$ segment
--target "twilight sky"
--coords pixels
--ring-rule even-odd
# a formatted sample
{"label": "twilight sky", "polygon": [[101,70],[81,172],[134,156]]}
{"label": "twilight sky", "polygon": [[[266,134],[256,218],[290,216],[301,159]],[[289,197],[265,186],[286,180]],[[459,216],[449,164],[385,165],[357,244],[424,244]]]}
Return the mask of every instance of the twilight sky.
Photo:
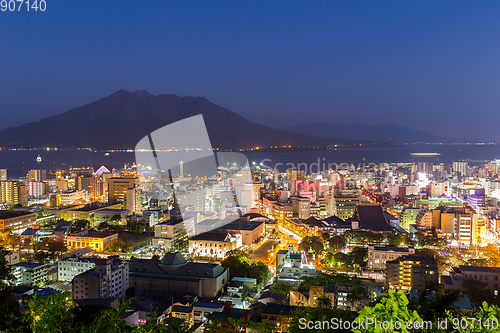
{"label": "twilight sky", "polygon": [[280,127],[321,120],[341,124],[365,123],[369,124],[390,123],[407,126],[446,136],[500,140],[500,1],[218,1],[89,1],[46,0],[46,12],[26,12],[25,6],[20,12],[0,12],[0,130],[60,113],[108,95],[119,89],[147,90],[154,94],[169,93],[180,95],[202,96],[251,120],[275,127]]}

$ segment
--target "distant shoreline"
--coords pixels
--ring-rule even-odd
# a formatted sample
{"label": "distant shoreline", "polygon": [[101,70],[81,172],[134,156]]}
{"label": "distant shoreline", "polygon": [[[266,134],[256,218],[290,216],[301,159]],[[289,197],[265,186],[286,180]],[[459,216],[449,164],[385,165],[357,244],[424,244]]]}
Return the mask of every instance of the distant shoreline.
{"label": "distant shoreline", "polygon": [[[482,146],[486,147],[491,146],[498,146],[498,142],[473,142],[466,143],[462,142],[452,143],[425,143],[421,142],[411,143],[382,143],[340,144],[334,144],[327,146],[303,146],[289,147],[283,146],[248,148],[237,148],[219,149],[215,148],[214,151],[243,152],[298,152],[314,150],[325,150],[348,149],[359,148],[363,149],[378,148],[394,148],[408,146]],[[99,149],[80,147],[63,148],[55,147],[18,148],[14,148],[0,147],[0,151],[84,151],[110,153],[134,153],[135,149]]]}

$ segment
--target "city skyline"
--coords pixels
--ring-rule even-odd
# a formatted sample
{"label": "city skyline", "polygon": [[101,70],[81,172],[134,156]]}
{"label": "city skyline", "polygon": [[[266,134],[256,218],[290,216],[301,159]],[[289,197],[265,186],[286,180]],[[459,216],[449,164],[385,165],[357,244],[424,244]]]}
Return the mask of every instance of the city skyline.
{"label": "city skyline", "polygon": [[500,332],[500,34],[500,1],[295,0],[253,1],[213,0],[126,1],[0,0],[0,297],[0,332],[170,332],[287,333],[310,332]]}

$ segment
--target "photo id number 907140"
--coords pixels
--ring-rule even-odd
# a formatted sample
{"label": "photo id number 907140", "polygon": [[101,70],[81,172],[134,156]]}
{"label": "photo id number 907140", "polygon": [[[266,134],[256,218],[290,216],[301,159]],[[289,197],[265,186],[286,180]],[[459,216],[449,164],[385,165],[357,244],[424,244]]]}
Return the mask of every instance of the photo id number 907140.
{"label": "photo id number 907140", "polygon": [[7,11],[13,12],[14,11],[42,11],[42,12],[46,10],[47,5],[45,0],[0,0],[0,10],[4,12]]}

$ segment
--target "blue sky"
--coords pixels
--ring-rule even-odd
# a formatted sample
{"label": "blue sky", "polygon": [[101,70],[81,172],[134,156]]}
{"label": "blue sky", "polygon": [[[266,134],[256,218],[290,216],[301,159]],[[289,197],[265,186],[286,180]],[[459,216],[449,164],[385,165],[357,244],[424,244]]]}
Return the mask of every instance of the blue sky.
{"label": "blue sky", "polygon": [[500,100],[500,1],[153,1],[71,1],[47,0],[46,12],[0,12],[0,129],[57,114],[106,96],[120,89],[149,91],[154,94],[169,93],[180,95],[202,96],[251,120],[275,127],[280,127],[321,120],[341,124],[370,123],[393,123],[447,136],[499,140]]}

